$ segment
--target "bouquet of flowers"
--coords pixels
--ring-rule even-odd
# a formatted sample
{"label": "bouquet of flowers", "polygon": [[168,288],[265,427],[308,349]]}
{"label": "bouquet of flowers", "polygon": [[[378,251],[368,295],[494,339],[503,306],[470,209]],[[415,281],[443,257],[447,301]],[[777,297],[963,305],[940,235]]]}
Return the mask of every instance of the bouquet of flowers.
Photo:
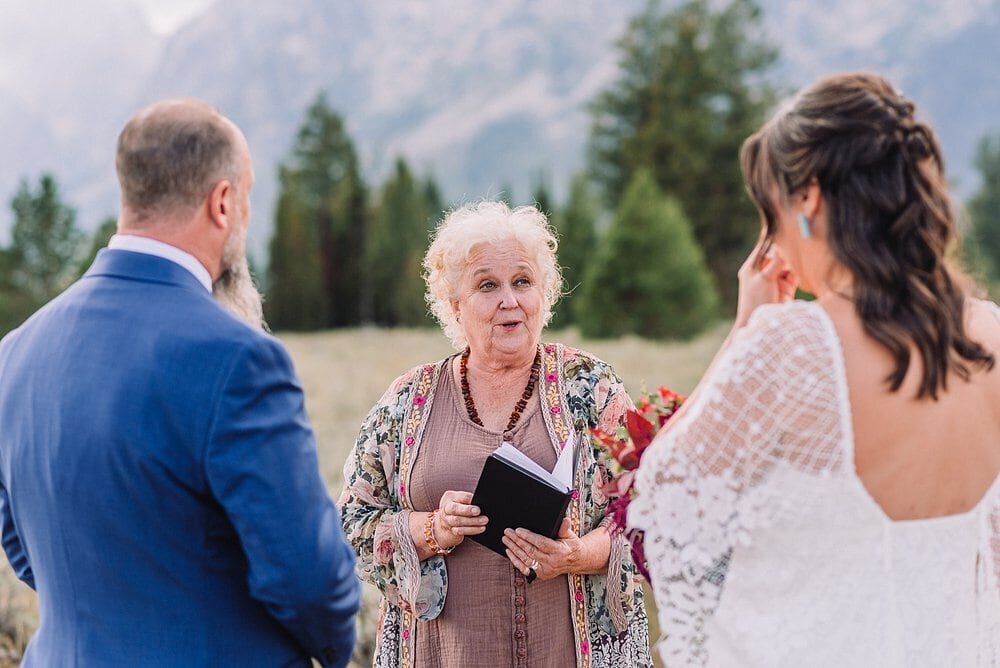
{"label": "bouquet of flowers", "polygon": [[611,499],[606,513],[611,520],[612,534],[624,533],[631,545],[633,560],[640,572],[648,581],[649,576],[644,555],[642,531],[627,529],[627,508],[634,495],[633,487],[635,474],[645,450],[650,444],[658,431],[679,408],[686,398],[661,385],[655,393],[643,392],[638,398],[635,409],[627,411],[625,424],[611,433],[598,429],[591,429],[592,435],[605,445],[611,453],[617,466],[613,478],[601,489]]}

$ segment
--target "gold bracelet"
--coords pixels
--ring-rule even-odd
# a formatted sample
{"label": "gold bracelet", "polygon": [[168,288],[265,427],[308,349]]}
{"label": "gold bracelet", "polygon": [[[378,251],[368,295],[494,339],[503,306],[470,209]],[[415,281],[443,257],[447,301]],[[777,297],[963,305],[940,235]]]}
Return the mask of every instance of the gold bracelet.
{"label": "gold bracelet", "polygon": [[434,521],[439,509],[430,512],[423,526],[423,533],[425,541],[432,552],[436,555],[445,555],[449,554],[454,550],[456,546],[445,549],[440,546],[434,537],[433,526]]}

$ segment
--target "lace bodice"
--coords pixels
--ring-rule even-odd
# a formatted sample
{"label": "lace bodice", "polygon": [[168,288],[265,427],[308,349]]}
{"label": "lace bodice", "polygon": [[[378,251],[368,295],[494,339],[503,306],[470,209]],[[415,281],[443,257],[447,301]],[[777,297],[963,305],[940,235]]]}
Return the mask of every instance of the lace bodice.
{"label": "lace bodice", "polygon": [[666,665],[861,666],[1000,666],[1000,480],[995,482],[974,509],[958,515],[915,521],[891,521],[863,487],[854,470],[853,437],[843,356],[834,327],[823,309],[813,302],[760,307],[718,362],[685,414],[647,450],[635,481],[638,495],[629,508],[629,524],[646,532],[645,545],[662,633],[659,649]]}

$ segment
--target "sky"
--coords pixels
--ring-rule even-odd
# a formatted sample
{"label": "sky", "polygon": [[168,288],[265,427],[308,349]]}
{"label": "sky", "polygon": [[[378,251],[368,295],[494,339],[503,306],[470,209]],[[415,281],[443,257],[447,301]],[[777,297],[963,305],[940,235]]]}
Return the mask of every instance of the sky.
{"label": "sky", "polygon": [[140,7],[147,18],[152,29],[160,35],[169,35],[182,25],[202,12],[216,0],[128,0]]}

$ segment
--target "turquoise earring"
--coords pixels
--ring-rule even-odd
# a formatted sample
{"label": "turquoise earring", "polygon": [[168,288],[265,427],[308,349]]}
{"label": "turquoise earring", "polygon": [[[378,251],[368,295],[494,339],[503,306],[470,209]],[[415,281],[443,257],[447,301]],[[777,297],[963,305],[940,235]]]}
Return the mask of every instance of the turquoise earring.
{"label": "turquoise earring", "polygon": [[804,213],[799,213],[797,219],[801,235],[805,239],[810,239],[812,235],[811,225],[810,222]]}

